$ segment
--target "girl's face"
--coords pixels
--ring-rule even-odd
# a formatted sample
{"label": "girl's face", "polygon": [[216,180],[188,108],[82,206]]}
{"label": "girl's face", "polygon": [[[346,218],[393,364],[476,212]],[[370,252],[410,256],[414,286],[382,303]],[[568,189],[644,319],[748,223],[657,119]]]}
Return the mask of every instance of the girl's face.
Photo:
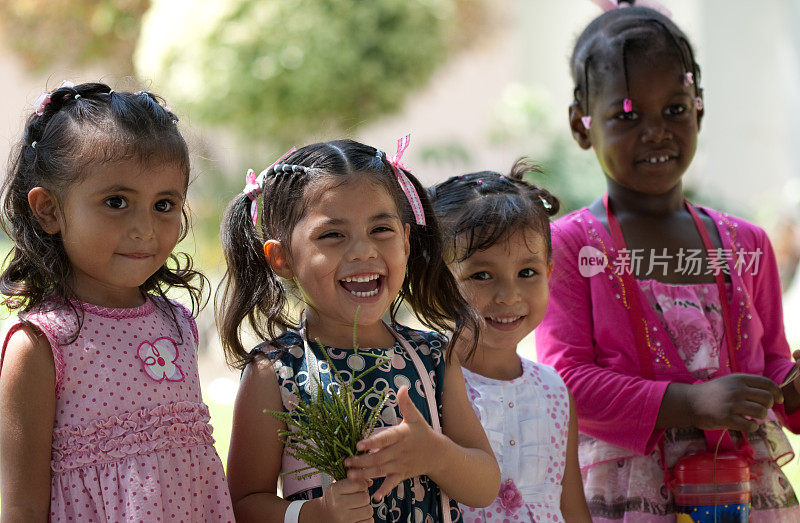
{"label": "girl's face", "polygon": [[409,239],[410,227],[402,222],[397,206],[387,191],[376,183],[360,180],[354,180],[321,191],[309,204],[305,214],[292,230],[290,242],[288,268],[302,292],[308,306],[309,329],[331,337],[342,332],[351,333],[356,311],[360,306],[358,324],[364,326],[375,325],[389,308],[403,285],[410,248]]}
{"label": "girl's face", "polygon": [[541,234],[529,227],[509,235],[503,240],[484,250],[478,251],[462,262],[454,262],[450,267],[465,297],[484,319],[486,325],[479,335],[478,351],[516,351],[517,344],[540,323],[546,311],[549,295],[548,282],[553,263],[548,262],[544,239]]}
{"label": "girl's face", "polygon": [[84,173],[82,179],[69,187],[58,207],[52,224],[42,223],[48,233],[60,233],[65,251],[71,264],[74,290],[78,298],[93,304],[116,307],[129,307],[141,304],[143,298],[138,288],[163,265],[177,243],[181,229],[182,211],[187,185],[187,176],[176,165],[156,163],[143,165],[134,161],[121,161],[107,164],[90,165]]}
{"label": "girl's face", "polygon": [[[684,85],[682,69],[676,59],[668,56],[644,57],[634,55],[628,58],[628,92],[622,71],[607,74],[600,83],[598,92],[590,96],[592,123],[588,131],[573,119],[573,134],[584,149],[592,145],[603,170],[611,180],[630,190],[651,195],[664,194],[677,186],[694,157],[702,111],[694,107],[694,87]],[[632,100],[632,111],[627,113],[623,109],[623,101],[627,96]]]}

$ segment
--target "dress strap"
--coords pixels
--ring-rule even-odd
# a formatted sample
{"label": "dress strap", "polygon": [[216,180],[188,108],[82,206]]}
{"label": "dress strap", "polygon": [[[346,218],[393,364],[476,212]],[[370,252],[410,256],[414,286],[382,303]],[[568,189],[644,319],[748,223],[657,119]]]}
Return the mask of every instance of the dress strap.
{"label": "dress strap", "polygon": [[[394,329],[389,327],[389,329],[401,345],[410,356],[420,378],[428,405],[432,428],[438,434],[442,433],[441,423],[439,419],[439,413],[438,406],[435,399],[435,394],[430,376],[416,351],[401,334]],[[450,497],[439,487],[440,494],[442,521],[445,523],[452,523],[450,511]]]}

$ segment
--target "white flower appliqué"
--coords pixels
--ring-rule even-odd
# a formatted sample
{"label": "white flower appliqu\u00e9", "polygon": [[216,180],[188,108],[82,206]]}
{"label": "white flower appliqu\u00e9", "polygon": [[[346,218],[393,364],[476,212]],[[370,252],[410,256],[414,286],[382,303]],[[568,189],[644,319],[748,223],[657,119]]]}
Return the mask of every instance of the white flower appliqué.
{"label": "white flower appliqu\u00e9", "polygon": [[168,337],[162,337],[151,342],[145,341],[140,344],[137,351],[137,357],[141,360],[144,372],[152,379],[159,382],[164,380],[173,381],[183,381],[184,375],[180,368],[175,362],[178,356],[178,351],[176,342]]}

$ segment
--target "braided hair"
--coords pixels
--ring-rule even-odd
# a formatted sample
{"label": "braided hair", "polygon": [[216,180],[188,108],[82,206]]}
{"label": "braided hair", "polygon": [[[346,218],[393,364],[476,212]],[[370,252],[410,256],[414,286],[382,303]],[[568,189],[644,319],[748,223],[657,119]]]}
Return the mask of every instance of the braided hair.
{"label": "braided hair", "polygon": [[[2,189],[2,208],[0,219],[3,229],[13,242],[13,248],[6,257],[6,267],[0,275],[0,292],[4,295],[2,303],[10,309],[27,312],[52,296],[62,297],[78,316],[78,325],[82,325],[82,316],[72,304],[75,295],[70,283],[71,265],[64,249],[60,234],[48,235],[36,219],[28,203],[27,194],[35,187],[47,188],[61,202],[71,184],[80,181],[88,166],[132,159],[144,163],[169,162],[179,167],[189,181],[190,162],[187,146],[176,125],[177,117],[160,103],[161,99],[149,92],[117,92],[101,82],[59,87],[49,94],[49,102],[27,118],[22,138],[12,151],[11,160]],[[140,286],[141,291],[166,298],[165,293],[170,287],[180,287],[189,293],[194,314],[201,308],[204,283],[203,275],[192,269],[192,259],[185,253],[173,253],[161,267]],[[188,215],[185,207],[179,240],[186,236],[188,229]],[[174,321],[176,312],[169,306]]]}
{"label": "braided hair", "polygon": [[548,262],[552,256],[549,218],[558,213],[560,206],[558,199],[547,190],[522,180],[525,174],[540,172],[539,168],[522,157],[516,161],[508,175],[490,171],[476,172],[452,177],[432,187],[428,191],[436,214],[448,243],[446,260],[450,263],[464,261],[477,251],[487,249],[507,237],[510,232],[528,227],[539,233],[544,240]]}
{"label": "braided hair", "polygon": [[585,115],[590,115],[591,94],[598,92],[600,83],[606,75],[620,73],[624,75],[625,85],[628,91],[628,59],[632,54],[667,55],[678,62],[687,81],[692,81],[695,99],[700,100],[702,90],[700,86],[700,69],[694,58],[694,52],[684,32],[667,17],[651,8],[633,6],[609,11],[596,18],[588,25],[577,39],[570,62],[571,72],[574,84],[574,101]]}
{"label": "braided hair", "polygon": [[246,322],[258,337],[276,342],[282,332],[297,324],[290,314],[286,283],[272,270],[264,254],[263,245],[268,240],[276,240],[289,249],[292,231],[316,197],[326,190],[357,180],[369,181],[384,189],[395,203],[403,223],[410,226],[410,250],[406,274],[399,293],[388,311],[393,322],[403,301],[408,303],[418,319],[429,328],[440,331],[454,329],[447,353],[450,358],[453,345],[465,328],[476,330],[479,320],[477,314],[463,298],[443,259],[443,243],[438,224],[423,186],[409,171],[403,170],[420,197],[426,224],[418,226],[411,207],[385,154],[373,147],[351,140],[339,140],[305,146],[289,154],[278,163],[260,174],[258,182],[261,192],[259,220],[254,226],[250,211],[251,197],[242,192],[229,203],[222,222],[220,236],[227,265],[226,273],[216,295],[217,322],[226,359],[231,366],[242,368],[254,357],[245,350],[241,337],[241,328]]}

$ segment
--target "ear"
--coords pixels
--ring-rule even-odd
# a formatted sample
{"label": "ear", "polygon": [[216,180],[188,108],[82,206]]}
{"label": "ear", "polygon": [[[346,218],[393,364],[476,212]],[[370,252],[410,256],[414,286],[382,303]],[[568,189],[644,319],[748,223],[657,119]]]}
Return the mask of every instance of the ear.
{"label": "ear", "polygon": [[58,201],[53,193],[43,187],[35,187],[29,191],[27,196],[29,205],[33,213],[43,230],[48,234],[52,235],[61,232],[61,215]]}
{"label": "ear", "polygon": [[581,118],[586,115],[580,107],[577,101],[576,101],[569,105],[569,122],[573,138],[580,147],[585,150],[590,149],[592,145],[589,130],[585,127]]}
{"label": "ear", "polygon": [[547,267],[547,271],[546,275],[548,280],[550,279],[554,265],[553,260],[549,261]]}
{"label": "ear", "polygon": [[287,249],[277,240],[267,240],[264,245],[264,254],[268,263],[274,272],[279,276],[286,279],[292,279],[294,274],[291,268]]}

